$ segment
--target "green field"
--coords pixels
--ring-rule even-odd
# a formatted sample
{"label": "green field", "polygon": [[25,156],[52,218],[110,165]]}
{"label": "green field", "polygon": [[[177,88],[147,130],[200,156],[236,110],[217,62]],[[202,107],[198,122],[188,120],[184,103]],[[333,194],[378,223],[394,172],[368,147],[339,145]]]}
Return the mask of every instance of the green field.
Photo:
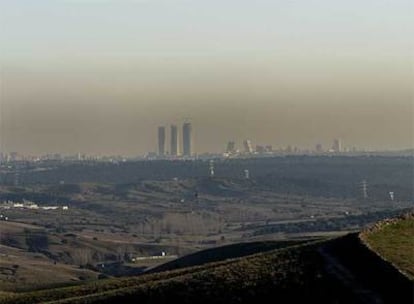
{"label": "green field", "polygon": [[372,229],[361,234],[362,239],[375,251],[385,259],[392,263],[404,273],[412,280],[414,280],[414,214],[412,214],[400,219],[389,221],[385,221],[378,224]]}

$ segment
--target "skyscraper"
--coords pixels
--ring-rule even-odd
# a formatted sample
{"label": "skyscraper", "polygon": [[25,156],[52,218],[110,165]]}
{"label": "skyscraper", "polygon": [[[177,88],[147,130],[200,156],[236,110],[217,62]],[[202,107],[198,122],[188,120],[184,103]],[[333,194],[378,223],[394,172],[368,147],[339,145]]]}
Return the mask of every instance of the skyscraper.
{"label": "skyscraper", "polygon": [[186,156],[191,156],[193,152],[192,149],[192,128],[191,123],[187,122],[186,121],[183,125],[183,155]]}
{"label": "skyscraper", "polygon": [[174,156],[180,155],[179,154],[179,140],[178,129],[176,125],[171,125],[171,129],[170,144],[170,154]]}
{"label": "skyscraper", "polygon": [[342,152],[342,144],[340,139],[334,139],[333,146],[332,145],[332,150],[335,152]]}
{"label": "skyscraper", "polygon": [[227,144],[226,153],[231,154],[232,154],[236,153],[235,142],[233,141],[229,141]]}
{"label": "skyscraper", "polygon": [[248,140],[244,140],[243,143],[245,153],[253,153],[253,150],[251,141],[247,139]]}
{"label": "skyscraper", "polygon": [[158,126],[158,153],[160,156],[164,156],[165,154],[165,141],[166,139],[165,128],[164,126],[160,126],[159,128]]}
{"label": "skyscraper", "polygon": [[317,145],[316,143],[315,150],[317,153],[322,153],[323,151],[323,149],[322,144],[318,143]]}

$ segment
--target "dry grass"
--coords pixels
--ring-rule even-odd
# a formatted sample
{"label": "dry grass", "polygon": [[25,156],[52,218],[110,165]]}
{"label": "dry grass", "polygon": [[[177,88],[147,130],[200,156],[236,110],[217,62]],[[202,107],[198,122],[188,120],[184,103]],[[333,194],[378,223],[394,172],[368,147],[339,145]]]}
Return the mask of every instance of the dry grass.
{"label": "dry grass", "polygon": [[414,280],[414,214],[394,221],[386,221],[380,224],[376,229],[363,233],[362,237],[369,246],[384,258],[392,263],[404,273],[412,280]]}

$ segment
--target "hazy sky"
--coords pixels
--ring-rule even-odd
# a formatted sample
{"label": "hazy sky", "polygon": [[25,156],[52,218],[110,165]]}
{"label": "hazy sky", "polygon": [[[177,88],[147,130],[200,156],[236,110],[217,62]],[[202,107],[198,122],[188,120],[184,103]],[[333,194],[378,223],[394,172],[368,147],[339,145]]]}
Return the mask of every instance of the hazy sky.
{"label": "hazy sky", "polygon": [[290,145],[313,147],[317,142],[329,147],[336,136],[342,138],[345,145],[376,149],[400,149],[414,146],[414,41],[414,5],[412,0],[296,0],[79,0],[0,0],[0,68],[1,142],[3,151],[36,154],[48,152],[117,154],[134,155],[156,150],[157,125],[181,124],[185,118],[190,118],[193,124],[196,152],[223,151],[228,140],[235,140],[240,148],[242,139],[249,138],[255,144],[271,144],[276,147]]}

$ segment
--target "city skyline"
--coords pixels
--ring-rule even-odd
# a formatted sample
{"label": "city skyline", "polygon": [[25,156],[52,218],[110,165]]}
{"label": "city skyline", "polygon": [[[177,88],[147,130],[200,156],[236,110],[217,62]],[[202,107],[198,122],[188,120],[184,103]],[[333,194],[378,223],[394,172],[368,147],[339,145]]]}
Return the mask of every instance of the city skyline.
{"label": "city skyline", "polygon": [[[250,139],[246,139],[239,143],[232,140],[228,141],[226,147],[221,151],[211,151],[199,153],[193,149],[190,153],[172,153],[173,149],[169,150],[165,149],[167,140],[170,138],[171,148],[176,147],[173,143],[173,137],[178,138],[179,133],[175,133],[176,125],[171,125],[171,133],[170,137],[164,136],[163,131],[167,128],[164,126],[158,127],[157,140],[158,152],[149,151],[141,155],[103,154],[89,154],[79,152],[75,154],[67,153],[46,153],[38,155],[28,154],[22,154],[15,151],[8,153],[0,152],[0,162],[27,161],[32,162],[53,160],[62,161],[93,161],[116,162],[122,162],[130,160],[176,160],[201,159],[263,157],[274,157],[290,155],[315,156],[350,156],[373,155],[398,155],[403,156],[412,155],[414,149],[392,150],[369,150],[354,146],[345,146],[340,138],[333,139],[332,143],[324,146],[320,143],[315,144],[314,148],[293,146],[275,146],[267,144],[254,144]],[[179,148],[180,142],[176,142]],[[183,147],[185,143],[181,143]]]}
{"label": "city skyline", "polygon": [[[213,153],[226,153],[230,148],[235,151],[242,151],[246,153],[256,152],[258,148],[268,150],[270,146],[276,151],[288,151],[293,152],[293,149],[300,151],[315,152],[327,152],[376,151],[401,151],[414,149],[414,147],[409,145],[405,147],[381,148],[373,147],[365,142],[359,145],[345,140],[341,137],[335,136],[331,138],[326,138],[313,141],[309,140],[304,144],[299,143],[289,139],[283,142],[271,138],[258,140],[254,137],[237,136],[231,136],[221,142],[217,142],[214,149],[194,150],[194,145],[202,146],[203,139],[194,137],[192,123],[183,121],[181,131],[175,122],[168,125],[160,125],[156,127],[158,137],[154,137],[146,127],[146,131],[153,139],[152,146],[145,150],[141,150],[135,153],[107,153],[103,150],[92,152],[80,149],[78,150],[71,149],[65,150],[60,149],[56,150],[43,150],[38,152],[14,150],[5,148],[3,143],[1,153],[17,153],[23,155],[46,155],[55,153],[65,155],[77,154],[90,155],[115,155],[132,157],[145,155],[149,153],[155,153],[160,156],[170,155],[173,156],[189,156],[198,154]],[[190,131],[184,131],[186,125],[190,127]],[[189,132],[185,138],[184,132]],[[139,146],[138,140],[135,145]],[[167,136],[167,130],[170,132]]]}
{"label": "city skyline", "polygon": [[[45,0],[40,2],[20,1],[1,1],[0,6],[0,19],[3,25],[0,38],[0,150],[4,152],[16,151],[27,154],[70,153],[141,155],[150,151],[157,152],[157,137],[150,131],[167,122],[176,123],[190,117],[198,134],[193,142],[198,153],[224,150],[229,139],[239,143],[250,138],[254,145],[291,146],[314,148],[317,143],[330,147],[334,138],[342,138],[345,144],[368,150],[400,150],[414,147],[414,71],[412,67],[413,36],[412,1],[405,0],[383,1],[292,1],[284,2],[261,0],[254,1],[120,0]],[[171,142],[164,147],[170,149]]]}

